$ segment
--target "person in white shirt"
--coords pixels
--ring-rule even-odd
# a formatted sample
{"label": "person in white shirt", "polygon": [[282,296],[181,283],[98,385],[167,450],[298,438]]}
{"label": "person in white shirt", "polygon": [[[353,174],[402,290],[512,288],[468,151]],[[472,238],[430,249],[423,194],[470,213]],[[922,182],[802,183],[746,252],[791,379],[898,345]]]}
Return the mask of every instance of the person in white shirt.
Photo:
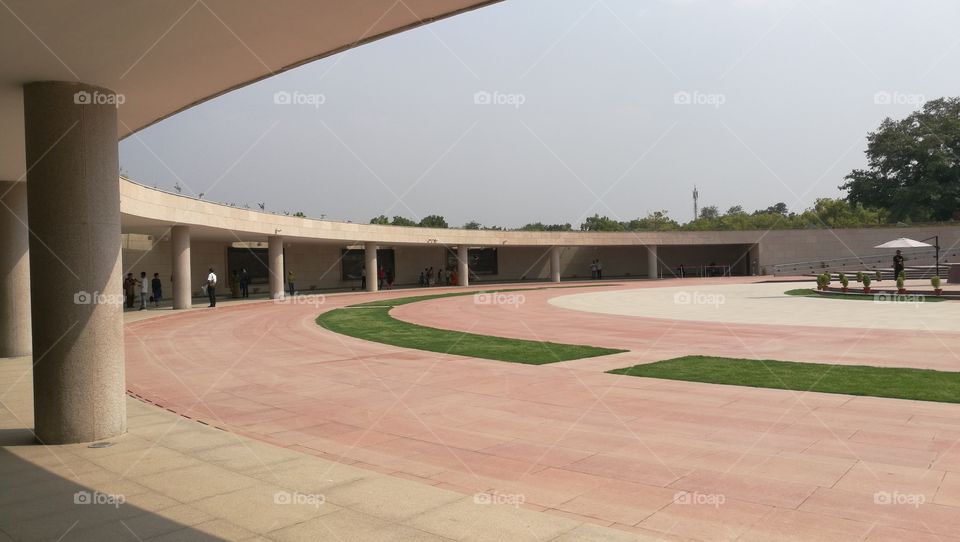
{"label": "person in white shirt", "polygon": [[141,272],[139,281],[140,287],[140,305],[139,310],[145,310],[146,306],[147,298],[149,295],[149,287],[145,272]]}
{"label": "person in white shirt", "polygon": [[216,307],[216,291],[217,277],[214,272],[213,268],[210,268],[206,283],[207,289],[207,293],[209,301],[209,307]]}

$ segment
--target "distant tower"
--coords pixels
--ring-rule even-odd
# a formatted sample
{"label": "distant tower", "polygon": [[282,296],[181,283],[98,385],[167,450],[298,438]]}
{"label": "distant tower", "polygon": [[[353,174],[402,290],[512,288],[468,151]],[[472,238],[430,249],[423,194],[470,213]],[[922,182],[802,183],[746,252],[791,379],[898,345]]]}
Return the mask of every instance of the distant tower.
{"label": "distant tower", "polygon": [[694,214],[693,219],[695,220],[699,217],[699,212],[698,205],[699,193],[697,188],[695,184],[693,191],[693,204]]}

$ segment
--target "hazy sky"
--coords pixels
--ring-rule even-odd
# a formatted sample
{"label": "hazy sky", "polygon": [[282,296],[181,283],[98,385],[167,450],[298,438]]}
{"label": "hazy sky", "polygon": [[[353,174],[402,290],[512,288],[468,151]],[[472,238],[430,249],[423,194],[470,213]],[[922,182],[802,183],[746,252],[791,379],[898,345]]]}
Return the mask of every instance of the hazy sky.
{"label": "hazy sky", "polygon": [[782,200],[794,211],[810,206],[816,197],[841,195],[837,187],[850,169],[864,166],[865,136],[887,116],[903,117],[926,99],[960,94],[960,3],[955,0],[511,0],[369,44],[249,86],[179,114],[121,143],[121,166],[130,177],[169,190],[179,178],[186,194],[205,192],[204,199],[251,206],[264,201],[268,209],[363,223],[380,214],[411,217],[442,213],[454,227],[469,221],[513,227],[534,221],[579,223],[594,212],[625,220],[663,209],[682,222],[692,218],[692,185],[700,187],[701,205],[765,207]]}

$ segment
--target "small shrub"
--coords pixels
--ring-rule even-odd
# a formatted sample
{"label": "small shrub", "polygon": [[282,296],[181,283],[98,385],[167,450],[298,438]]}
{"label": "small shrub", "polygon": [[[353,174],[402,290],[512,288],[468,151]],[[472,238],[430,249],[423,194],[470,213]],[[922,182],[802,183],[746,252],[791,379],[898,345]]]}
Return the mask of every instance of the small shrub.
{"label": "small shrub", "polygon": [[871,284],[871,279],[869,275],[864,275],[863,278],[863,285],[865,288],[869,288]]}
{"label": "small shrub", "polygon": [[861,271],[857,271],[856,275],[856,279],[858,283],[862,283],[864,279],[865,276],[863,272]]}
{"label": "small shrub", "polygon": [[876,270],[875,273],[875,278],[877,282],[883,281],[882,280],[882,274],[880,270]]}
{"label": "small shrub", "polygon": [[840,273],[839,276],[839,281],[841,284],[843,288],[847,288],[849,283],[849,280],[845,273]]}
{"label": "small shrub", "polygon": [[902,274],[897,277],[896,282],[896,283],[898,290],[903,289],[904,289],[904,278],[903,274]]}
{"label": "small shrub", "polygon": [[931,283],[932,287],[936,290],[939,290],[941,286],[941,280],[939,276],[933,276],[931,279]]}

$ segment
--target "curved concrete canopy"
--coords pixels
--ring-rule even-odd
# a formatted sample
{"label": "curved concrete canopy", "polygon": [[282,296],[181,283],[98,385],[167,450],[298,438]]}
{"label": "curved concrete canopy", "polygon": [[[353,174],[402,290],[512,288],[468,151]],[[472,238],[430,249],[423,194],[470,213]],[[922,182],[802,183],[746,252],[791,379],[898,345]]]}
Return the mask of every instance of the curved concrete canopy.
{"label": "curved concrete canopy", "polygon": [[278,0],[273,2],[222,0],[85,0],[77,3],[58,0],[7,0],[0,4],[0,49],[3,53],[0,85],[0,179],[21,181],[25,171],[22,85],[27,82],[49,80],[82,82],[110,89],[124,96],[124,103],[119,109],[118,134],[121,138],[191,106],[234,89],[300,65],[432,21],[501,0]]}

